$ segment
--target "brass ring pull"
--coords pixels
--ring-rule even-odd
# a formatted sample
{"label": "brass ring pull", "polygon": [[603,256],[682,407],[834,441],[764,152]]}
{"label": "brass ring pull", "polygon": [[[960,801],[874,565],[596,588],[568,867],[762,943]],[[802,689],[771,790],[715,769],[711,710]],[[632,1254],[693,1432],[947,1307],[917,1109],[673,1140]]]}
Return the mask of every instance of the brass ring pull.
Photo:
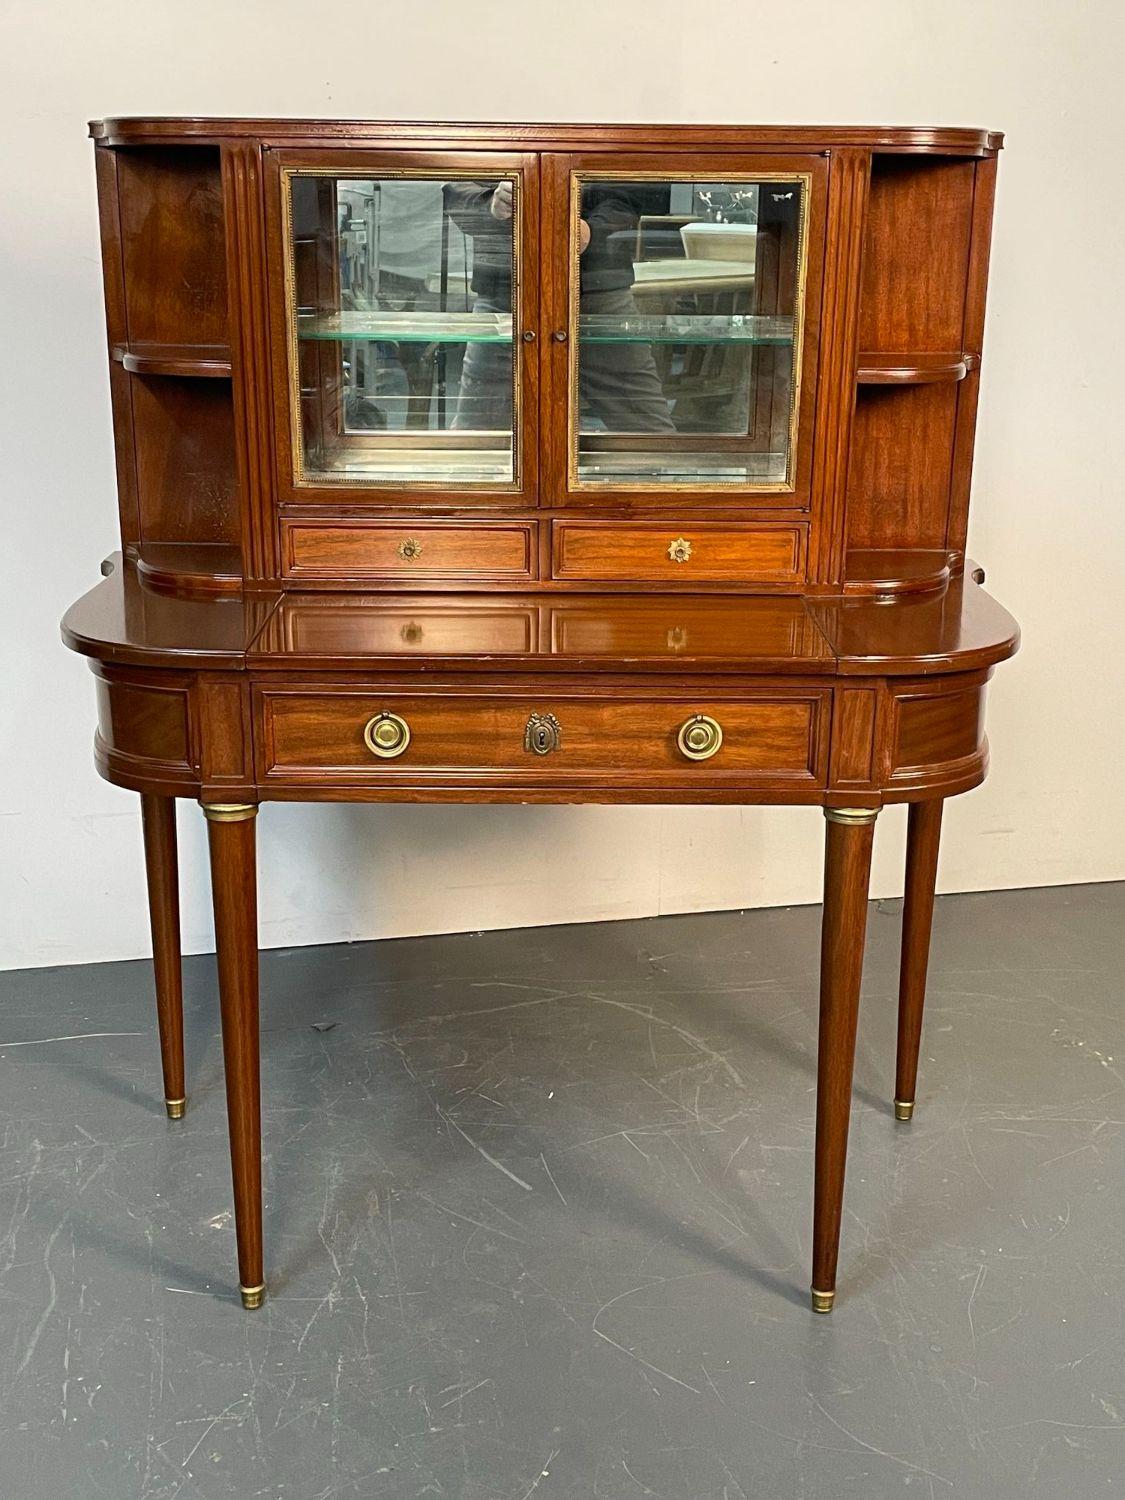
{"label": "brass ring pull", "polygon": [[374,756],[384,759],[392,759],[401,755],[407,748],[411,739],[411,731],[406,721],[400,716],[389,711],[382,711],[367,722],[363,734],[365,744]]}
{"label": "brass ring pull", "polygon": [[677,737],[677,744],[682,754],[691,761],[703,761],[711,758],[720,750],[723,740],[723,732],[719,722],[704,714],[695,714],[680,726]]}

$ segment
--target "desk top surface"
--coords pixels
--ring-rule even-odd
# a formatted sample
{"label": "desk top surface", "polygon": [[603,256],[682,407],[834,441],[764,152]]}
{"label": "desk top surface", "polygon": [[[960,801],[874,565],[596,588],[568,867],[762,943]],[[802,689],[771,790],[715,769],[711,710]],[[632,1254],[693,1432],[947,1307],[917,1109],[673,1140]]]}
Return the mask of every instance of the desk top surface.
{"label": "desk top surface", "polygon": [[63,622],[63,639],[72,649],[105,662],[182,669],[459,671],[716,672],[752,674],[913,675],[972,670],[992,665],[1015,653],[1020,635],[1013,618],[972,580],[958,575],[941,588],[891,599],[831,596],[618,595],[258,593],[228,598],[182,598],[154,589],[118,558],[110,574],[70,608]]}

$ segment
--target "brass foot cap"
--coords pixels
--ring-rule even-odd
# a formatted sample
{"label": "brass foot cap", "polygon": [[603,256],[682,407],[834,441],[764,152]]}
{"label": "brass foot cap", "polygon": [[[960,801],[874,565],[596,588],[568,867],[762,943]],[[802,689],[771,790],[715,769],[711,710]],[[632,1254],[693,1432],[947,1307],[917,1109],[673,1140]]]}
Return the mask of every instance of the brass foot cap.
{"label": "brass foot cap", "polygon": [[826,1314],[832,1311],[836,1291],[820,1291],[814,1288],[811,1291],[811,1301],[812,1309],[818,1313]]}
{"label": "brass foot cap", "polygon": [[165,1099],[167,1113],[169,1118],[175,1120],[183,1118],[185,1112],[186,1102],[186,1098],[181,1098],[177,1099]]}
{"label": "brass foot cap", "polygon": [[896,1119],[902,1121],[909,1121],[912,1117],[914,1109],[914,1101],[904,1101],[895,1099],[894,1104],[894,1110]]}
{"label": "brass foot cap", "polygon": [[242,1303],[245,1309],[252,1310],[259,1308],[263,1303],[265,1292],[265,1283],[252,1287],[240,1286],[240,1291]]}

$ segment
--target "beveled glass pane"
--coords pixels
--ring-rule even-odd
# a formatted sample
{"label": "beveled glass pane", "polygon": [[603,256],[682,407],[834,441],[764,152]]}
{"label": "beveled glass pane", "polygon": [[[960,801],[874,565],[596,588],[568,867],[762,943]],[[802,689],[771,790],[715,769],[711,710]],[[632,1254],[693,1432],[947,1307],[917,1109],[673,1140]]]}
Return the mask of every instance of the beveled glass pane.
{"label": "beveled glass pane", "polygon": [[572,480],[578,484],[641,490],[727,487],[751,490],[792,489],[803,299],[806,178],[796,174],[785,178],[728,176],[722,180],[667,176],[626,178],[590,173],[575,180],[572,277],[576,285],[571,427]]}
{"label": "beveled glass pane", "polygon": [[361,178],[293,173],[289,174],[288,281],[295,461],[298,482],[443,487],[515,485],[518,477],[517,394],[518,350],[513,312],[517,273],[518,179],[511,175],[487,181],[414,174]]}

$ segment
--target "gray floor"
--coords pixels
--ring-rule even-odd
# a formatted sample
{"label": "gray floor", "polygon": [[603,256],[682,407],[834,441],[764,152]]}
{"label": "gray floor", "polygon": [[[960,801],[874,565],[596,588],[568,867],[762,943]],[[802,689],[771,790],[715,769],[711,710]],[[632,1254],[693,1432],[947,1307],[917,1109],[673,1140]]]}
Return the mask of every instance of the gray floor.
{"label": "gray floor", "polygon": [[163,1117],[147,964],[119,964],[0,975],[0,1497],[272,1498],[453,1496],[471,1500],[674,1497],[678,1500],[786,1500],[1120,1495],[1125,1487],[1125,1044],[1123,887],[1098,886],[948,898],[939,903],[918,1115],[908,1126],[890,1118],[898,902],[872,908],[838,1305],[830,1319],[807,1311],[818,909],[727,914],[269,953],[262,964],[268,1304],[254,1315],[238,1307],[212,959],[188,960],[189,1112],[178,1126]]}

